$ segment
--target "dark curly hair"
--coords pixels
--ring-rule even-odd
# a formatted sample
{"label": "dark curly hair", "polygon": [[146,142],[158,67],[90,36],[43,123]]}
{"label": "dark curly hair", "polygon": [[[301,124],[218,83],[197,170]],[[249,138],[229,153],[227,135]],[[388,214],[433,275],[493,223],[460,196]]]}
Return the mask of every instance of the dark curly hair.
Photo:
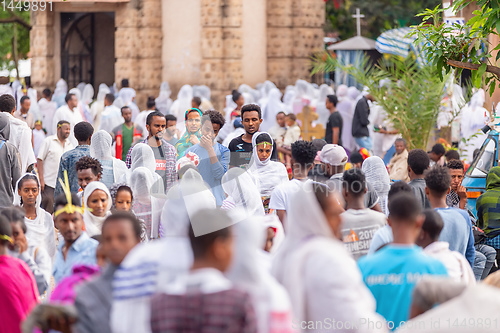
{"label": "dark curly hair", "polygon": [[84,121],[77,123],[74,127],[74,135],[77,141],[80,142],[86,142],[93,134],[94,130],[93,126],[89,123],[85,121]]}
{"label": "dark curly hair", "polygon": [[460,156],[458,152],[459,151],[453,150],[449,150],[445,153],[445,157],[448,161],[455,160],[460,160]]}
{"label": "dark curly hair", "polygon": [[267,132],[260,132],[262,133],[258,135],[256,139],[256,144],[262,143],[263,142],[267,142],[271,143],[272,141],[272,140],[270,136]]}
{"label": "dark curly hair", "polygon": [[0,111],[2,112],[6,112],[10,113],[14,110],[16,106],[16,102],[14,98],[14,97],[9,94],[4,94],[0,96]]}
{"label": "dark curly hair", "polygon": [[247,112],[256,111],[258,114],[259,119],[262,119],[262,115],[260,106],[256,104],[245,104],[241,109],[241,115],[242,121],[244,117],[244,113]]}
{"label": "dark curly hair", "polygon": [[349,192],[356,196],[363,195],[366,188],[366,180],[365,175],[361,169],[356,168],[352,168],[347,170],[343,173],[343,187]]}
{"label": "dark curly hair", "polygon": [[449,169],[460,170],[464,171],[464,165],[462,161],[454,159],[447,161],[447,168]]}
{"label": "dark curly hair", "polygon": [[414,195],[409,193],[404,192],[400,192],[392,197],[388,204],[389,213],[389,217],[392,218],[392,222],[412,223],[414,220],[422,211],[421,204],[416,200]]}
{"label": "dark curly hair", "polygon": [[409,152],[407,161],[408,165],[411,169],[417,175],[422,175],[429,167],[430,163],[430,159],[428,155],[424,150],[420,149],[414,149]]}
{"label": "dark curly hair", "polygon": [[89,156],[83,156],[77,161],[75,165],[76,171],[85,170],[90,168],[95,176],[102,173],[102,167],[100,162],[96,159]]}
{"label": "dark curly hair", "polygon": [[438,195],[442,195],[446,194],[451,184],[451,177],[447,169],[439,166],[435,166],[429,170],[425,173],[425,179],[426,185],[430,191]]}
{"label": "dark curly hair", "polygon": [[291,143],[291,151],[292,157],[296,163],[303,167],[310,165],[313,163],[317,153],[312,143],[312,142],[301,140]]}
{"label": "dark curly hair", "polygon": [[213,109],[204,112],[203,115],[202,124],[206,122],[205,121],[209,120],[214,124],[219,124],[221,130],[225,123],[225,119],[223,115],[219,112]]}
{"label": "dark curly hair", "polygon": [[407,193],[414,194],[411,186],[406,183],[403,181],[397,181],[393,183],[392,183],[391,187],[388,193],[388,200],[390,200],[392,196],[393,196],[399,193]]}

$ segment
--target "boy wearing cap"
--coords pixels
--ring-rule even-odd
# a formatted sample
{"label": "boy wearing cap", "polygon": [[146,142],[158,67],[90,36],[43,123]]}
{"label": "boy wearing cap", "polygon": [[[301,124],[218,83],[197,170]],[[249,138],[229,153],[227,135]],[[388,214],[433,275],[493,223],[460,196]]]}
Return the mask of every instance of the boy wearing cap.
{"label": "boy wearing cap", "polygon": [[359,169],[353,168],[344,172],[343,177],[342,190],[342,194],[346,202],[346,211],[340,215],[343,223],[342,234],[344,243],[346,247],[351,253],[355,260],[357,260],[368,253],[373,236],[377,230],[381,228],[387,224],[387,217],[382,213],[366,208],[364,197],[367,192],[366,182],[364,173]]}
{"label": "boy wearing cap", "polygon": [[[340,194],[342,193],[342,184],[343,174],[345,170],[345,165],[348,159],[347,154],[344,148],[338,145],[332,144],[327,144],[322,149],[319,157],[323,165],[323,170],[325,174],[330,179],[326,181],[326,183],[332,191],[335,191]],[[366,183],[367,191],[364,198],[365,207],[381,212],[378,195],[371,185],[372,184]]]}

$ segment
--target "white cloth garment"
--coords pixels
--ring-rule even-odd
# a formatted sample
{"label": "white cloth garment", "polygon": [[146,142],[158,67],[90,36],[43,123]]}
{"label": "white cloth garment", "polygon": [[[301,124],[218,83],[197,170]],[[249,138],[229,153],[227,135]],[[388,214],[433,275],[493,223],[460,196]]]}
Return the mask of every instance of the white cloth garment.
{"label": "white cloth garment", "polygon": [[316,111],[319,117],[316,123],[322,124],[325,129],[328,121],[329,115],[330,117],[330,112],[326,107],[326,99],[328,95],[334,95],[334,93],[333,88],[325,84],[322,84],[319,89],[319,96],[315,103]]}
{"label": "white cloth garment", "polygon": [[262,117],[263,121],[260,127],[260,131],[264,132],[268,131],[276,122],[276,115],[281,111],[285,111],[285,105],[281,101],[282,93],[277,88],[273,88],[269,93],[267,99],[267,103],[262,109]]}
{"label": "white cloth garment", "polygon": [[216,201],[211,191],[204,183],[198,172],[194,170],[188,170],[180,182],[169,190],[162,214],[162,222],[164,233],[164,238],[155,242],[151,242],[137,246],[130,252],[115,273],[113,283],[113,301],[110,322],[113,333],[134,333],[138,332],[147,333],[151,332],[150,321],[150,301],[153,294],[161,291],[166,281],[172,281],[180,274],[187,273],[193,261],[193,257],[188,235],[188,231],[190,227],[190,217],[201,209],[216,207]]}
{"label": "white cloth garment", "polygon": [[193,86],[193,96],[200,97],[202,102],[199,108],[203,111],[209,110],[214,108],[213,105],[210,100],[211,100],[211,91],[209,87],[205,85],[202,85],[198,86]]}
{"label": "white cloth garment", "polygon": [[446,268],[449,277],[455,281],[464,283],[468,285],[472,285],[476,284],[475,276],[470,265],[465,257],[460,253],[456,251],[450,251],[448,242],[433,242],[423,249],[424,253],[440,261]]}
{"label": "white cloth garment", "polygon": [[[232,123],[231,116],[232,111],[237,107],[236,103],[232,100],[232,95],[226,95],[226,99],[224,111],[225,116],[226,124],[230,124]],[[218,141],[222,141],[226,139],[230,133],[234,130],[234,127],[226,125],[219,132],[217,138]]]}
{"label": "white cloth garment", "polygon": [[[85,226],[85,230],[90,237],[101,234],[102,225],[107,216],[111,215],[110,211],[112,204],[112,199],[110,193],[108,189],[104,183],[97,181],[95,181],[88,184],[85,189],[83,197],[83,200],[85,207],[83,218]],[[89,198],[94,191],[100,190],[105,192],[108,198],[105,216],[102,217],[96,216],[91,212],[88,203]]]}
{"label": "white cloth garment", "polygon": [[146,138],[149,134],[146,128],[146,124],[147,116],[151,113],[155,111],[153,110],[145,110],[139,113],[139,114],[136,118],[134,124],[137,128],[138,126],[141,127],[143,130],[143,137]]}
{"label": "white cloth garment", "polygon": [[307,81],[298,79],[300,80],[297,80],[295,85],[296,89],[296,92],[295,97],[292,103],[292,112],[296,114],[298,114],[302,112],[304,106],[306,105],[310,105],[313,99],[313,96],[311,96],[309,87],[309,83]]}
{"label": "white cloth garment", "polygon": [[[231,141],[235,138],[240,136],[244,134],[245,132],[244,128],[239,127],[237,128],[236,128],[226,136],[222,143],[225,147],[228,147]],[[223,128],[225,128],[224,126]]]}
{"label": "white cloth garment", "polygon": [[387,215],[389,214],[388,207],[388,193],[390,189],[390,179],[387,170],[383,161],[380,157],[376,156],[372,156],[367,158],[362,165],[362,171],[364,172],[367,182],[371,184],[376,192],[379,198],[379,203],[383,213]]}
{"label": "white cloth garment", "polygon": [[16,118],[10,114],[6,112],[9,119],[10,125],[10,136],[8,142],[15,146],[18,150],[21,158],[21,172],[26,172],[27,168],[32,164],[36,163],[36,160],[32,145],[31,144],[32,134],[31,130],[25,122],[21,120]]}
{"label": "white cloth garment", "polygon": [[286,114],[293,113],[293,103],[295,99],[296,94],[296,90],[294,86],[287,86],[283,98],[283,102],[285,105],[285,110],[284,110]]}
{"label": "white cloth garment", "polygon": [[46,137],[46,135],[44,131],[42,130],[33,129],[32,131],[33,139],[33,148],[35,156],[36,157],[37,157],[41,146]]}
{"label": "white cloth garment", "polygon": [[[248,170],[259,190],[261,198],[270,196],[275,187],[279,186],[281,184],[289,181],[288,174],[285,166],[279,162],[271,161],[272,150],[268,158],[264,161],[260,161],[257,152],[258,146],[256,145],[256,141],[259,136],[263,134],[269,134],[264,132],[256,133],[252,136],[252,141],[253,149],[252,156]],[[271,137],[270,143],[273,145],[273,140]]]}
{"label": "white cloth garment", "polygon": [[264,230],[264,234],[268,235],[267,234],[267,228],[271,228],[275,229],[275,235],[273,239],[273,244],[271,248],[270,253],[273,258],[285,240],[285,234],[284,230],[283,225],[277,216],[278,215],[270,214],[262,218],[263,222]]}
{"label": "white cloth garment", "polygon": [[37,159],[43,161],[43,178],[46,186],[49,186],[55,189],[57,180],[57,176],[61,157],[64,153],[74,148],[69,139],[65,139],[64,148],[56,135],[53,135],[46,138],[41,145]]}
{"label": "white cloth garment", "polygon": [[159,231],[162,208],[165,202],[164,198],[159,197],[154,195],[156,183],[161,182],[161,178],[157,181],[154,175],[159,177],[156,173],[152,174],[150,170],[144,167],[138,167],[133,170],[130,176],[129,184],[134,194],[134,204],[140,203],[142,205],[151,205],[151,208],[146,211],[141,212],[137,211],[135,212],[137,217],[146,221],[148,221],[146,224],[148,228],[148,239],[157,239],[159,236]]}
{"label": "white cloth garment", "polygon": [[30,99],[31,103],[30,107],[29,112],[33,117],[34,121],[43,119],[42,118],[39,107],[38,102],[38,95],[36,89],[32,88],[28,88],[27,91],[27,95]]}
{"label": "white cloth garment", "polygon": [[174,115],[177,119],[177,127],[181,133],[185,130],[185,112],[192,107],[193,90],[190,85],[185,85],[181,87],[177,97],[176,101],[174,101],[170,110],[170,113]]}
{"label": "white cloth garment", "polygon": [[[488,111],[483,107],[485,100],[485,93],[483,89],[479,89],[472,97],[470,102],[461,110],[461,132],[462,138],[468,139],[467,143],[460,142],[460,146],[462,150],[461,156],[465,157],[466,162],[472,162],[473,158],[473,151],[481,146],[488,134],[484,134],[481,129],[490,119]],[[498,105],[497,106],[497,110],[499,110]]]}
{"label": "white cloth garment", "polygon": [[62,107],[65,103],[65,98],[68,91],[68,87],[66,81],[62,78],[57,81],[55,90],[54,91],[52,98],[53,101],[57,103],[57,107]]}
{"label": "white cloth garment", "polygon": [[173,103],[172,99],[170,98],[171,94],[172,93],[168,82],[165,81],[161,83],[160,88],[159,96],[155,99],[155,105],[158,110],[159,111],[163,114],[165,115],[170,113],[170,109]]}
{"label": "white cloth garment", "polygon": [[49,101],[45,98],[41,98],[39,102],[38,101],[39,110],[41,117],[43,127],[47,132],[47,136],[48,136],[56,134],[53,130],[52,124],[52,120],[57,109],[57,103],[53,101]]}
{"label": "white cloth garment", "polygon": [[[287,290],[290,296],[295,321],[322,321],[333,316],[337,322],[356,322],[362,319],[377,322],[381,321],[385,325],[384,319],[375,313],[376,306],[374,298],[365,285],[358,267],[340,240],[336,239],[316,198],[313,188],[313,182],[307,181],[292,198],[289,215],[289,220],[286,239],[273,262],[273,273]],[[351,325],[347,330],[345,326],[335,332],[374,332],[373,327],[361,326],[359,330],[353,330]],[[320,332],[325,331],[318,328],[306,332]]]}
{"label": "white cloth garment", "polygon": [[263,206],[259,192],[250,175],[241,168],[232,168],[224,175],[221,182],[225,193],[227,194],[227,198],[224,201],[222,207],[225,207],[224,202],[228,201],[236,208],[240,210],[240,214],[242,218],[249,216],[261,215],[265,214]]}
{"label": "white cloth garment", "polygon": [[132,121],[136,121],[135,120],[140,111],[136,104],[133,101],[136,96],[136,91],[132,88],[126,87],[119,90],[118,97],[113,104],[119,108],[120,109],[124,106],[129,106],[132,111]]}
{"label": "white cloth garment", "polygon": [[111,134],[114,128],[124,123],[124,119],[121,114],[121,110],[114,105],[110,105],[105,107],[101,115],[99,130],[103,130]]}
{"label": "white cloth garment", "polygon": [[83,90],[82,93],[82,98],[81,102],[88,108],[88,107],[92,102],[94,93],[94,89],[92,85],[92,84],[89,83],[85,85]]}
{"label": "white cloth garment", "polygon": [[[40,188],[36,200],[36,214],[37,216],[33,221],[25,217],[24,221],[27,228],[26,236],[29,246],[42,247],[46,250],[52,260],[54,260],[56,251],[56,236],[53,219],[51,215],[40,207],[41,201],[41,195]],[[19,185],[21,180],[27,176],[36,176],[32,174],[25,174],[17,181],[14,196],[13,206],[21,206],[21,198],[19,194]]]}
{"label": "white cloth garment", "polygon": [[273,89],[277,89],[276,85],[272,82],[268,80],[266,80],[260,88],[261,97],[258,101],[258,104],[262,107],[260,108],[265,108],[267,103],[269,99],[270,94]]}
{"label": "white cloth garment", "polygon": [[[107,160],[111,160],[113,164],[113,183],[117,183],[121,176],[129,171],[126,165],[122,160],[117,159],[112,156],[112,148],[111,150],[112,140],[111,135],[105,131],[101,130],[93,134],[90,147],[90,156],[99,160],[100,161]],[[109,184],[109,188],[110,186],[113,184]]]}
{"label": "white cloth garment", "polygon": [[96,101],[91,105],[91,112],[93,119],[93,124],[94,128],[99,128],[100,126],[102,112],[104,111],[104,102],[106,94],[110,93],[110,89],[109,88],[106,84],[103,83],[99,85],[99,88]]}
{"label": "white cloth garment", "polygon": [[78,144],[78,143],[74,135],[74,126],[83,120],[81,113],[75,107],[72,111],[66,104],[57,109],[56,113],[54,115],[52,126],[52,131],[57,134],[57,123],[62,120],[67,120],[70,124],[71,129],[69,139],[75,148]]}
{"label": "white cloth garment", "polygon": [[291,327],[291,305],[287,292],[265,268],[260,256],[261,246],[264,240],[264,234],[262,228],[264,218],[258,217],[252,217],[240,222],[240,217],[236,210],[231,213],[232,217],[237,223],[233,227],[234,242],[235,246],[234,255],[231,265],[225,275],[233,282],[235,286],[249,293],[253,303],[256,314],[258,327],[258,332],[271,332],[278,331],[279,327]]}

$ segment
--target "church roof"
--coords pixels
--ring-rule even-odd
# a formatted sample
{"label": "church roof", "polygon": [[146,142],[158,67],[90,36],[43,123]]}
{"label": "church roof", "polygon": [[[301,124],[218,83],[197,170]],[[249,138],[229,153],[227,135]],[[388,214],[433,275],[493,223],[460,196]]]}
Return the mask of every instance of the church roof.
{"label": "church roof", "polygon": [[339,50],[371,50],[376,49],[376,41],[362,36],[355,36],[339,43],[328,46],[328,50],[332,51]]}

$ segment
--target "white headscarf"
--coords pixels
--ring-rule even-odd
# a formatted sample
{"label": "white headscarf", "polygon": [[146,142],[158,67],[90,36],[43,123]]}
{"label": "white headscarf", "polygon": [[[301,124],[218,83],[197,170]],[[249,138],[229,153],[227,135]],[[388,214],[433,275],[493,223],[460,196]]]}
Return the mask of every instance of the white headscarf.
{"label": "white headscarf", "polygon": [[132,121],[136,121],[135,120],[140,111],[137,106],[133,101],[133,100],[136,96],[136,91],[132,88],[128,87],[126,87],[119,90],[118,97],[115,101],[114,105],[121,109],[121,107],[125,106],[129,106],[132,111]]}
{"label": "white headscarf", "polygon": [[317,100],[316,101],[316,113],[317,113],[319,117],[317,121],[317,123],[322,124],[325,128],[327,122],[330,115],[330,111],[326,108],[326,104],[325,104],[327,96],[330,95],[334,95],[334,93],[333,88],[325,84],[322,84],[319,89],[319,95]]}
{"label": "white headscarf", "polygon": [[82,91],[80,89],[76,88],[72,88],[69,92],[70,94],[74,94],[76,97],[79,103],[80,102],[81,102]]}
{"label": "white headscarf", "polygon": [[90,156],[99,160],[112,160],[113,164],[113,178],[116,183],[120,178],[120,177],[128,172],[128,169],[125,163],[121,160],[117,159],[112,156],[111,145],[112,147],[112,139],[110,134],[104,130],[100,130],[93,134],[90,147]]}
{"label": "white headscarf", "polygon": [[161,292],[166,281],[170,281],[176,276],[187,272],[193,261],[193,256],[188,235],[191,222],[190,218],[202,208],[216,208],[216,201],[211,191],[196,171],[188,170],[180,183],[171,188],[164,206],[161,219],[164,232],[164,238],[158,241],[146,243],[133,249],[124,260],[115,274],[113,284],[113,305],[111,311],[111,327],[114,332],[151,332],[149,319],[151,308],[150,298],[155,293]]}
{"label": "white headscarf", "polygon": [[160,88],[159,96],[155,99],[155,103],[156,107],[161,113],[165,115],[169,113],[171,107],[173,102],[171,98],[170,99],[171,94],[171,90],[168,82],[165,81],[161,83]]}
{"label": "white headscarf", "polygon": [[[90,237],[101,234],[102,225],[105,219],[111,214],[110,210],[112,205],[112,199],[110,193],[108,189],[104,183],[97,181],[95,181],[88,184],[85,189],[84,193],[83,200],[85,206],[85,210],[83,216],[85,226],[85,230]],[[101,190],[105,192],[108,198],[105,216],[101,217],[95,216],[90,212],[88,204],[88,200],[92,193],[97,190]]]}
{"label": "white headscarf", "polygon": [[148,169],[152,173],[156,173],[156,164],[155,160],[154,153],[151,148],[147,144],[143,143],[137,143],[133,148],[131,154],[131,166],[130,171],[132,172],[139,167],[144,167]]}
{"label": "white headscarf", "polygon": [[260,128],[263,132],[268,130],[276,124],[276,115],[280,112],[285,110],[285,105],[281,101],[282,93],[277,88],[273,88],[269,93],[267,99],[267,103],[262,108],[262,115],[263,121]]}
{"label": "white headscarf", "polygon": [[170,113],[177,117],[177,128],[179,128],[181,132],[185,130],[185,120],[184,116],[186,111],[192,107],[193,90],[191,86],[186,84],[187,85],[182,86],[178,93],[176,101],[174,101],[170,110]]}
{"label": "white headscarf", "polygon": [[341,97],[336,107],[338,111],[342,117],[343,121],[342,138],[342,143],[343,147],[350,151],[354,151],[356,147],[355,141],[352,135],[352,121],[354,114],[355,105],[355,101],[358,95],[359,95],[359,91],[354,87],[346,88],[348,87],[344,85],[339,85],[337,92],[337,96]]}
{"label": "white headscarf", "polygon": [[[41,201],[41,193],[40,188],[36,200],[36,219],[31,220],[25,217],[24,221],[26,225],[27,229],[26,237],[30,246],[43,247],[48,253],[53,260],[56,252],[56,241],[54,223],[51,215],[40,207]],[[19,194],[19,185],[22,179],[28,176],[33,176],[37,178],[37,184],[39,184],[38,178],[36,175],[27,173],[20,177],[16,184],[16,189],[15,187],[13,205],[17,206],[21,206],[21,197]]]}
{"label": "white headscarf", "polygon": [[88,106],[92,101],[93,100],[94,90],[93,86],[90,84],[86,84],[83,90],[82,95],[82,103]]}
{"label": "white headscarf", "polygon": [[68,91],[68,87],[66,81],[62,78],[57,81],[55,90],[54,91],[52,99],[54,101],[57,103],[57,107],[59,107],[65,104],[65,97]]}
{"label": "white headscarf", "polygon": [[102,82],[99,86],[99,88],[97,96],[96,101],[103,102],[104,102],[104,100],[107,93],[108,95],[111,91],[107,85],[103,83]]}
{"label": "white headscarf", "polygon": [[265,213],[259,192],[250,175],[241,168],[232,168],[222,177],[222,186],[225,192],[229,196],[225,199],[234,204],[236,208],[240,209],[247,216],[264,215]]}
{"label": "white headscarf", "polygon": [[262,244],[264,240],[264,233],[262,232],[263,218],[259,217],[255,217],[240,221],[240,216],[236,210],[230,214],[236,223],[233,228],[235,249],[233,261],[226,275],[236,286],[248,292],[252,299],[257,316],[258,332],[271,332],[273,327],[286,327],[290,325],[291,313],[291,305],[286,291],[265,268],[260,255]]}
{"label": "white headscarf", "polygon": [[99,86],[99,88],[96,100],[91,106],[91,112],[92,116],[94,119],[94,128],[99,128],[100,126],[101,119],[101,115],[104,109],[104,101],[106,94],[110,93],[111,92],[109,88],[106,84],[102,83]]}
{"label": "white headscarf", "polygon": [[80,91],[82,94],[85,87],[86,84],[84,82],[80,82],[76,87],[79,91],[80,89]]}
{"label": "white headscarf", "polygon": [[258,137],[263,134],[269,135],[272,149],[274,142],[270,135],[265,132],[257,132],[252,137],[252,142],[253,150],[249,168],[248,171],[253,178],[260,192],[260,195],[264,197],[269,196],[275,187],[289,180],[286,168],[283,164],[279,162],[271,161],[272,150],[268,158],[264,161],[260,161],[257,151],[258,148],[256,142]]}
{"label": "white headscarf", "polygon": [[386,167],[383,161],[380,157],[376,156],[372,156],[363,161],[362,167],[362,171],[364,172],[367,182],[371,184],[377,193],[380,201],[380,205],[383,213],[388,215],[388,206],[387,208],[388,193],[390,189],[390,178]]}
{"label": "white headscarf", "polygon": [[296,95],[296,90],[294,86],[287,86],[283,99],[283,103],[285,104],[285,111],[287,114],[292,113],[293,113],[293,103],[295,99]]}

